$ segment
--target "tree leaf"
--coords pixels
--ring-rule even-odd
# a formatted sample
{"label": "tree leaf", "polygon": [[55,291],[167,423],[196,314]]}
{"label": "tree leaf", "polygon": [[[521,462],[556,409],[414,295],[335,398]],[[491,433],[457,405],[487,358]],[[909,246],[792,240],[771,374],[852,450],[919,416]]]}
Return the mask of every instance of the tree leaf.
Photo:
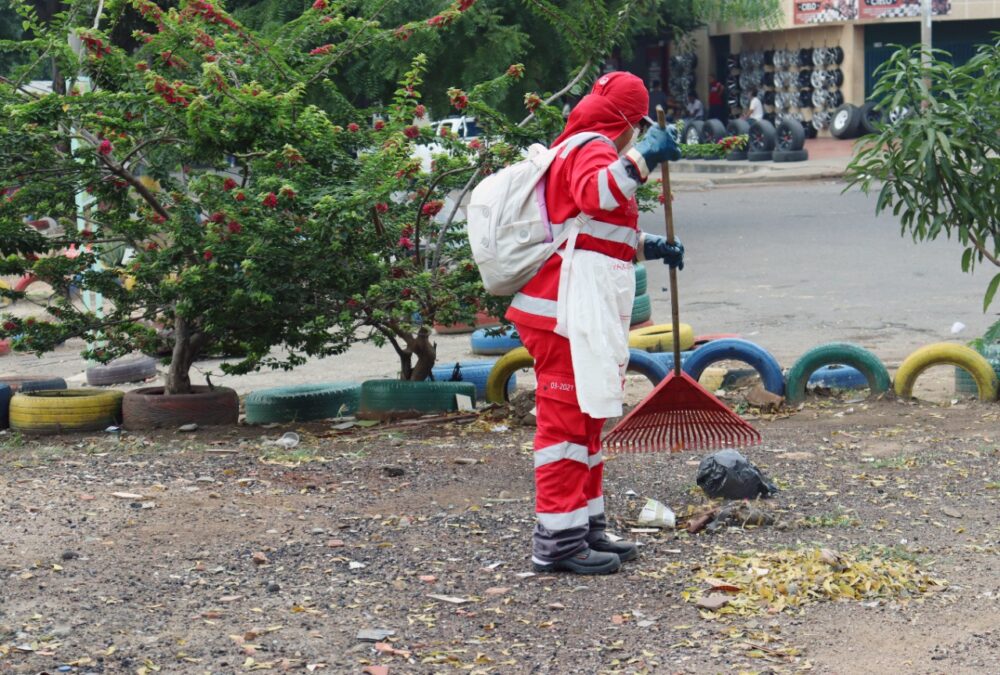
{"label": "tree leaf", "polygon": [[997,273],[991,281],[984,296],[983,311],[986,312],[994,297],[1000,284],[1000,273]]}

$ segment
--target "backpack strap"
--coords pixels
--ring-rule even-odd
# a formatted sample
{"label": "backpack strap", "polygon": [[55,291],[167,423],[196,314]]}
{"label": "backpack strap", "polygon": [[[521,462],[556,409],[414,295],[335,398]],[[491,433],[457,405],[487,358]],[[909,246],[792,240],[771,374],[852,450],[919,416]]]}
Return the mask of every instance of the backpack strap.
{"label": "backpack strap", "polygon": [[588,143],[594,140],[601,140],[607,144],[614,145],[613,141],[605,136],[595,132],[580,132],[563,141],[557,148],[561,148],[561,152],[558,155],[560,159],[565,159],[571,151]]}

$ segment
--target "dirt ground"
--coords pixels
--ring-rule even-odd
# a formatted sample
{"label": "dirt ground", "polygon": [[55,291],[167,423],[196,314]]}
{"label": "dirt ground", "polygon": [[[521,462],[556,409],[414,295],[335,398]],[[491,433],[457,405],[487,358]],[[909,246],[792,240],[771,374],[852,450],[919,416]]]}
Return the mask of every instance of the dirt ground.
{"label": "dirt ground", "polygon": [[[529,574],[532,520],[531,430],[495,416],[335,431],[329,423],[138,435],[110,433],[53,439],[0,434],[0,673],[236,673],[257,670],[346,673],[551,673],[860,672],[996,673],[1000,635],[999,408],[970,401],[953,405],[813,398],[799,411],[753,417],[766,442],[745,454],[779,484],[779,495],[761,504],[778,522],[766,527],[733,527],[690,535],[685,530],[631,533],[646,497],[658,498],[683,516],[708,504],[694,481],[700,454],[618,455],[607,460],[605,492],[613,531],[641,542],[641,557],[614,576],[594,578]],[[827,602],[745,616],[706,612],[690,601],[705,587],[693,579],[721,552],[821,549],[912,564],[943,585],[904,597]],[[303,442],[290,452],[268,443],[292,428]]]}

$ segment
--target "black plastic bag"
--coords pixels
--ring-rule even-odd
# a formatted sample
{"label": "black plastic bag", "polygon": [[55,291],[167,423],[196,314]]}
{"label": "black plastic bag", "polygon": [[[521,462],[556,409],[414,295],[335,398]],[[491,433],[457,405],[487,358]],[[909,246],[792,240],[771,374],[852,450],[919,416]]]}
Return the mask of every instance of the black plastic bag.
{"label": "black plastic bag", "polygon": [[726,448],[702,459],[698,469],[697,483],[709,498],[742,499],[753,499],[759,496],[768,497],[778,492],[776,486],[766,478],[760,470],[738,451]]}

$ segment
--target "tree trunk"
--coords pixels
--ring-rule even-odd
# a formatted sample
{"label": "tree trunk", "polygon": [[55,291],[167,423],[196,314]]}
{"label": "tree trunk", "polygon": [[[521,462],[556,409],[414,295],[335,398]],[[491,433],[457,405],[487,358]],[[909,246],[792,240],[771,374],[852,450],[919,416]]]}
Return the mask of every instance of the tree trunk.
{"label": "tree trunk", "polygon": [[[412,381],[423,381],[430,377],[436,358],[436,344],[430,341],[430,331],[426,328],[421,328],[413,339],[407,341],[408,347],[400,353],[402,379]],[[416,356],[416,365],[413,364],[413,356]]]}
{"label": "tree trunk", "polygon": [[192,391],[189,371],[204,341],[203,333],[193,331],[188,321],[180,315],[175,315],[174,343],[170,365],[166,377],[165,394],[190,394]]}

